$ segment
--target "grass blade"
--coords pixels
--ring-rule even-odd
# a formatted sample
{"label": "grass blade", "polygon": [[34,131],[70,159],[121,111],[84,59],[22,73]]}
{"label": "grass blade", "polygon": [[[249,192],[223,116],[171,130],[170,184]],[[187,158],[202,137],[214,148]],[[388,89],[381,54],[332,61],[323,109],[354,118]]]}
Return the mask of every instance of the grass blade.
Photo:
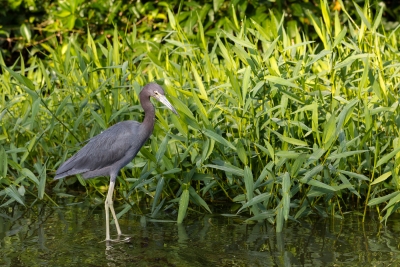
{"label": "grass blade", "polygon": [[180,224],[182,223],[187,211],[189,200],[189,195],[190,197],[189,190],[186,188],[185,188],[182,193],[180,197],[179,204],[179,208],[178,212],[177,223]]}

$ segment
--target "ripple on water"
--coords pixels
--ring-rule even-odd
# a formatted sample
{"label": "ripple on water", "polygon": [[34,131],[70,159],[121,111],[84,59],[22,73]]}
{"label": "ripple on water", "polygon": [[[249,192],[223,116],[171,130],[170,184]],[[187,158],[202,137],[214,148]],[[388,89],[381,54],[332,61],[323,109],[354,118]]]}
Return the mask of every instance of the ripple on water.
{"label": "ripple on water", "polygon": [[15,209],[10,213],[0,213],[0,266],[93,266],[245,266],[360,266],[364,265],[395,266],[400,263],[400,258],[398,236],[400,236],[400,222],[393,215],[384,228],[374,216],[369,216],[367,222],[362,223],[362,218],[356,215],[346,215],[344,220],[315,218],[300,222],[289,222],[282,233],[276,233],[274,227],[267,223],[243,224],[243,218],[229,217],[213,214],[187,219],[183,225],[170,222],[159,222],[148,219],[144,220],[132,213],[124,215],[120,220],[122,232],[131,237],[129,242],[114,243],[110,247],[104,242],[105,222],[102,206],[94,209],[83,204],[58,208],[39,205],[28,211]]}

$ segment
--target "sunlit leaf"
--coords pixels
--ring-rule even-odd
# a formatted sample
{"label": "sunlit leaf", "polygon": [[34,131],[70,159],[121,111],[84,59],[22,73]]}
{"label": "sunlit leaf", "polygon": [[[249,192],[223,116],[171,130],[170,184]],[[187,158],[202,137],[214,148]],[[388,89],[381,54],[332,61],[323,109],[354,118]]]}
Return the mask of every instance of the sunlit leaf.
{"label": "sunlit leaf", "polygon": [[177,221],[178,224],[182,223],[187,211],[189,200],[189,195],[190,197],[189,191],[188,189],[184,189],[180,197],[179,203],[179,207]]}

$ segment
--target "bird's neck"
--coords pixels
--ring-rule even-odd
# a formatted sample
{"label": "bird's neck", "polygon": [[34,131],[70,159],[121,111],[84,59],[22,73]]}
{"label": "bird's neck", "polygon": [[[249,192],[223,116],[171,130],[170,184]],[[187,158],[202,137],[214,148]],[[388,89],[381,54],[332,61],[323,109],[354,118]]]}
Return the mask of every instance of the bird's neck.
{"label": "bird's neck", "polygon": [[143,119],[142,125],[144,125],[148,131],[152,132],[154,127],[155,119],[155,109],[151,102],[149,100],[147,101],[142,101],[142,106],[144,110],[145,114],[144,121]]}

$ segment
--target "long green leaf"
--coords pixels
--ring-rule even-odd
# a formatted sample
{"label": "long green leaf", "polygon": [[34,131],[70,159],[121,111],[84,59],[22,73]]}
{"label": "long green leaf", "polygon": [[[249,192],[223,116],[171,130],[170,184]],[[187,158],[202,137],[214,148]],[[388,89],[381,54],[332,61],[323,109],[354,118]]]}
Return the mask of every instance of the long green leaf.
{"label": "long green leaf", "polygon": [[184,189],[180,197],[179,204],[179,208],[178,212],[177,223],[180,224],[182,223],[187,211],[189,200],[189,195],[190,197],[189,191],[188,189]]}
{"label": "long green leaf", "polygon": [[217,169],[222,170],[229,173],[243,177],[244,175],[244,170],[229,164],[226,164],[222,166],[220,165],[206,164],[208,165],[204,165],[204,167],[208,167]]}
{"label": "long green leaf", "polygon": [[243,206],[238,210],[237,214],[244,209],[261,202],[267,200],[271,195],[270,193],[266,192],[267,193],[263,193],[254,197],[247,202],[243,204]]}
{"label": "long green leaf", "polygon": [[360,180],[369,181],[369,180],[365,175],[359,174],[356,173],[343,170],[337,170],[341,173],[346,175]]}
{"label": "long green leaf", "polygon": [[160,198],[164,187],[165,181],[164,176],[160,177],[157,184],[155,193],[152,205],[152,214],[155,211],[157,204]]}
{"label": "long green leaf", "polygon": [[294,88],[300,89],[300,87],[293,83],[287,80],[280,77],[274,76],[266,76],[265,79],[270,82],[277,84],[286,86]]}
{"label": "long green leaf", "polygon": [[236,150],[236,148],[232,143],[228,141],[220,135],[219,135],[213,131],[206,129],[204,130],[204,134],[221,144],[234,150]]}
{"label": "long green leaf", "polygon": [[192,198],[192,200],[196,201],[198,203],[202,206],[210,213],[212,213],[206,202],[197,194],[193,187],[190,187],[189,190],[190,195]]}
{"label": "long green leaf", "polygon": [[332,154],[327,158],[332,160],[334,159],[338,159],[345,158],[362,153],[369,151],[367,150],[359,150],[355,151],[350,151],[337,154]]}
{"label": "long green leaf", "polygon": [[254,182],[252,173],[249,167],[247,166],[245,166],[244,173],[244,180],[246,191],[246,196],[248,201],[252,199],[253,198],[254,190]]}
{"label": "long green leaf", "polygon": [[400,151],[400,147],[397,148],[393,151],[388,154],[387,154],[380,159],[377,163],[376,167],[378,167],[385,163],[386,163]]}
{"label": "long green leaf", "polygon": [[390,171],[388,172],[387,172],[383,174],[374,180],[371,184],[372,185],[377,184],[384,181],[392,175],[392,172]]}
{"label": "long green leaf", "polygon": [[377,205],[384,202],[389,200],[399,195],[400,193],[400,192],[393,192],[393,193],[380,197],[379,197],[372,199],[368,202],[368,206],[372,206]]}
{"label": "long green leaf", "polygon": [[40,174],[39,178],[40,178],[39,182],[38,191],[38,197],[39,199],[43,199],[44,196],[47,177],[46,163],[45,163],[42,168]]}
{"label": "long green leaf", "polygon": [[8,169],[8,159],[4,148],[3,145],[0,145],[0,177],[4,177],[3,178],[6,176]]}
{"label": "long green leaf", "polygon": [[164,156],[165,152],[167,149],[168,142],[170,138],[168,137],[170,136],[166,135],[163,140],[161,144],[156,153],[156,162],[159,163],[163,156]]}

